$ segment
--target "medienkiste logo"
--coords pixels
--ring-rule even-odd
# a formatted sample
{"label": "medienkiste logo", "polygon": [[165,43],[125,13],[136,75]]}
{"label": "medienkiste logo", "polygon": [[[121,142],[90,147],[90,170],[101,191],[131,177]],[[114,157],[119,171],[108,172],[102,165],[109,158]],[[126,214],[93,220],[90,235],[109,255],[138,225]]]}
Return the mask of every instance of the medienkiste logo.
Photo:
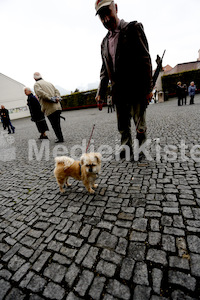
{"label": "medienkiste logo", "polygon": [[6,162],[9,161],[16,159],[16,148],[14,146],[15,142],[15,138],[7,133],[4,132],[0,132],[0,161]]}

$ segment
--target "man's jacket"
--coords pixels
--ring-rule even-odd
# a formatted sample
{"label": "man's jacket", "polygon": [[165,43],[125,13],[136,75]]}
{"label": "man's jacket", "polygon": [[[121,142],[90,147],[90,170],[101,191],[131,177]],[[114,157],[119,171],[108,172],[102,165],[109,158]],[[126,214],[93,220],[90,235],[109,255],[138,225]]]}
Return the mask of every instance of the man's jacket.
{"label": "man's jacket", "polygon": [[0,111],[0,115],[4,126],[8,126],[10,122],[10,119],[8,110],[4,108],[5,109],[1,109]]}
{"label": "man's jacket", "polygon": [[101,45],[102,65],[100,77],[100,83],[97,95],[100,95],[102,99],[105,99],[106,92],[109,80],[110,80],[112,85],[113,103],[129,103],[145,101],[145,96],[152,91],[152,67],[148,44],[143,28],[142,24],[137,22],[126,23],[123,19],[120,23],[120,30],[117,48],[115,58],[115,72],[113,69],[112,59],[109,53],[108,40],[109,32],[104,38]]}
{"label": "man's jacket", "polygon": [[34,86],[34,89],[35,93],[39,99],[39,100],[41,107],[41,111],[47,116],[51,115],[53,113],[58,110],[62,110],[60,103],[55,103],[51,102],[51,98],[57,96],[55,97],[60,97],[60,94],[58,90],[50,83],[42,79],[38,79],[40,80],[37,80]]}

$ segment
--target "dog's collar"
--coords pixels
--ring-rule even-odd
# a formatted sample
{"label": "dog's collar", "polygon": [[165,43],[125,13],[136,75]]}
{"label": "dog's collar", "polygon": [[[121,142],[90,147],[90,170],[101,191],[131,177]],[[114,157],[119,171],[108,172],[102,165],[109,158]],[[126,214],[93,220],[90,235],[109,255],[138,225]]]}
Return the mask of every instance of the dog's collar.
{"label": "dog's collar", "polygon": [[79,162],[79,173],[81,177],[81,164]]}

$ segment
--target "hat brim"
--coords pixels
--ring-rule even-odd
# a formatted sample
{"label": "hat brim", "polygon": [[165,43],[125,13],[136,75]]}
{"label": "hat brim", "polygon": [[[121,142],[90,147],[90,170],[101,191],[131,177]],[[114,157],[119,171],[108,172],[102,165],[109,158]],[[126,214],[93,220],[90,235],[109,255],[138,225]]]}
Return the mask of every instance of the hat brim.
{"label": "hat brim", "polygon": [[107,3],[102,4],[101,6],[97,11],[95,15],[98,15],[100,10],[104,7],[109,6],[113,1],[114,0],[111,1]]}

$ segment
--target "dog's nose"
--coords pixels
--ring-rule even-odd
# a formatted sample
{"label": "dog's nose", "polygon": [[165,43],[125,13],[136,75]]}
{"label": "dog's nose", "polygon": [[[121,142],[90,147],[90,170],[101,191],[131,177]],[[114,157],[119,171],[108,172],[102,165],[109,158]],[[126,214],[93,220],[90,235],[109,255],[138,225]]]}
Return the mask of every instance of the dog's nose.
{"label": "dog's nose", "polygon": [[93,171],[91,166],[89,169],[89,172],[92,172]]}

